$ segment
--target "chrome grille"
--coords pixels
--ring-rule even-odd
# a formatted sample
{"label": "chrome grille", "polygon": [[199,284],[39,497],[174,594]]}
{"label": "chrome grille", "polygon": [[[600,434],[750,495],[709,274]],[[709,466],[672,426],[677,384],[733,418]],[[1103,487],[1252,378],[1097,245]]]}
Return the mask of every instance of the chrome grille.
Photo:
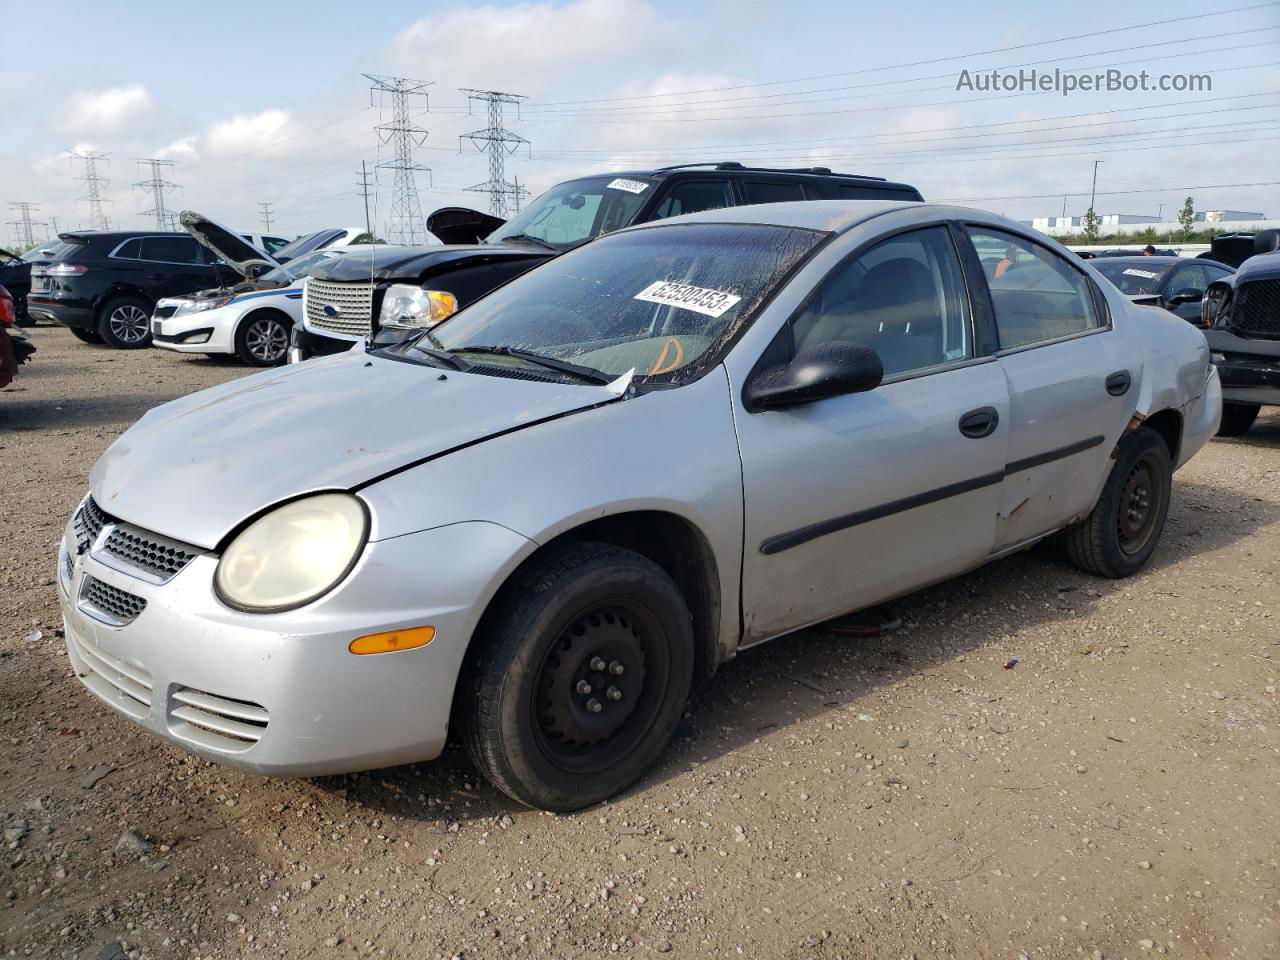
{"label": "chrome grille", "polygon": [[199,554],[198,548],[167,539],[128,524],[123,524],[114,528],[108,536],[102,548],[104,552],[151,573],[165,581],[171,579]]}
{"label": "chrome grille", "polygon": [[259,741],[267,728],[269,717],[267,710],[258,703],[220,696],[186,687],[177,687],[172,694],[169,712],[175,732],[213,749],[234,750],[246,749]]}
{"label": "chrome grille", "polygon": [[114,520],[99,508],[91,495],[84,502],[73,517],[72,525],[78,548],[82,552],[92,545],[104,526]]}
{"label": "chrome grille", "polygon": [[136,719],[144,718],[149,711],[152,692],[152,678],[146,670],[111,656],[81,637],[70,635],[83,670],[79,677],[96,695]]}
{"label": "chrome grille", "polygon": [[1247,336],[1269,338],[1280,338],[1280,279],[1266,279],[1243,283],[1237,289],[1230,319],[1230,327],[1236,332]]}
{"label": "chrome grille", "polygon": [[131,622],[145,609],[146,603],[145,599],[102,581],[92,576],[87,575],[83,578],[80,595],[80,606],[91,614],[96,614],[96,618],[117,626],[122,626]]}
{"label": "chrome grille", "polygon": [[[372,325],[373,287],[367,283],[338,283],[309,278],[304,285],[304,310],[307,322],[313,328],[347,336],[360,337],[370,335]],[[338,312],[336,316],[328,316],[325,312],[326,305],[335,308]]]}

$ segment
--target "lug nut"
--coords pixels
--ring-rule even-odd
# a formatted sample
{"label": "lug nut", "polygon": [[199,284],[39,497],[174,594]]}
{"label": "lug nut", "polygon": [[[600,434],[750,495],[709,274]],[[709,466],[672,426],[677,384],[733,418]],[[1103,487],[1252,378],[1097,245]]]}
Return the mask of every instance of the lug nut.
{"label": "lug nut", "polygon": [[593,697],[587,702],[586,706],[589,712],[596,713],[600,713],[604,707],[602,705],[598,700]]}
{"label": "lug nut", "polygon": [[617,701],[621,700],[623,695],[621,690],[615,686],[610,686],[606,693],[607,698],[612,701]]}
{"label": "lug nut", "polygon": [[606,663],[601,657],[596,656],[591,659],[589,666],[592,671],[600,672],[606,670]]}
{"label": "lug nut", "polygon": [[590,683],[585,680],[580,680],[577,684],[575,690],[582,695],[587,695],[591,693],[593,689]]}
{"label": "lug nut", "polygon": [[624,666],[620,661],[614,660],[608,665],[609,673],[615,676],[621,676],[625,670]]}

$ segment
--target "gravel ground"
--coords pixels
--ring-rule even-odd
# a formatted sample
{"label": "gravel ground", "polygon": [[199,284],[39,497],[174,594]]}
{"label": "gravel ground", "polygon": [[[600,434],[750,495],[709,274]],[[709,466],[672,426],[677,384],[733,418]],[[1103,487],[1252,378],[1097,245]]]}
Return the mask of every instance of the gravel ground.
{"label": "gravel ground", "polygon": [[69,674],[52,579],[56,543],[97,456],[119,432],[154,404],[245,374],[242,366],[151,351],[123,353],[81,344],[59,329],[35,329],[36,358],[0,397],[0,829],[0,956],[118,958],[535,957],[978,958],[1280,957],[1280,663],[1280,414],[1267,414],[1245,439],[1214,442],[1178,475],[1168,527],[1150,568],[1127,582],[1098,581],[1072,570],[1049,544],[899,602],[903,630],[869,642],[805,633],[742,654],[699,694],[663,764],[621,799],[574,816],[554,816],[519,808],[481,781],[456,749],[435,763],[318,780],[269,780],[222,769],[161,744],[98,704]]}

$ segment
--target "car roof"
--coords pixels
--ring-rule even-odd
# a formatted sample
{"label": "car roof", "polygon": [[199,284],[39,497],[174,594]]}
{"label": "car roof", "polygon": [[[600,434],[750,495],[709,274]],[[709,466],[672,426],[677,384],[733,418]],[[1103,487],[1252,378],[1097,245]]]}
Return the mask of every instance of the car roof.
{"label": "car roof", "polygon": [[989,212],[946,204],[914,201],[864,200],[807,200],[726,207],[672,217],[627,228],[631,230],[650,229],[663,226],[693,223],[719,223],[778,226],[841,233],[878,216],[899,211],[911,211],[923,219],[925,210],[938,219],[973,219],[1020,234],[1034,232],[1012,220]]}

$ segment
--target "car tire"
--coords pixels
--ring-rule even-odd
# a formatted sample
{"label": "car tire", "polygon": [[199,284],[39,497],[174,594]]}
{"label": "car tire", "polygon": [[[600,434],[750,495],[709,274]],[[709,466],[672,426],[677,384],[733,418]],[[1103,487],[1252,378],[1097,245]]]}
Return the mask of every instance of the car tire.
{"label": "car tire", "polygon": [[140,349],[151,346],[150,318],[151,306],[145,301],[131,295],[109,299],[99,311],[98,334],[107,345],[119,349]]}
{"label": "car tire", "polygon": [[68,329],[71,334],[84,343],[98,345],[102,344],[103,340],[101,336],[93,330],[74,327],[69,327]]}
{"label": "car tire", "polygon": [[257,310],[243,318],[236,331],[234,346],[237,355],[241,361],[250,366],[265,367],[281,365],[287,361],[292,323],[287,315],[275,310]]}
{"label": "car tire", "polygon": [[546,551],[515,574],[492,604],[476,633],[455,701],[463,743],[478,769],[507,796],[532,807],[559,812],[578,810],[614,796],[636,781],[662,752],[676,729],[689,695],[694,669],[693,621],[680,590],[664,570],[638,553],[602,543],[574,543]]}
{"label": "car tire", "polygon": [[1122,438],[1117,447],[1113,465],[1097,504],[1086,518],[1066,531],[1065,542],[1069,559],[1081,570],[1101,577],[1118,578],[1130,576],[1144,566],[1159,540],[1167,515],[1171,493],[1172,465],[1169,451],[1162,437],[1151,428],[1141,427]]}
{"label": "car tire", "polygon": [[1225,402],[1223,406],[1220,424],[1216,435],[1223,437],[1234,437],[1242,435],[1250,429],[1259,414],[1260,405],[1256,404]]}

